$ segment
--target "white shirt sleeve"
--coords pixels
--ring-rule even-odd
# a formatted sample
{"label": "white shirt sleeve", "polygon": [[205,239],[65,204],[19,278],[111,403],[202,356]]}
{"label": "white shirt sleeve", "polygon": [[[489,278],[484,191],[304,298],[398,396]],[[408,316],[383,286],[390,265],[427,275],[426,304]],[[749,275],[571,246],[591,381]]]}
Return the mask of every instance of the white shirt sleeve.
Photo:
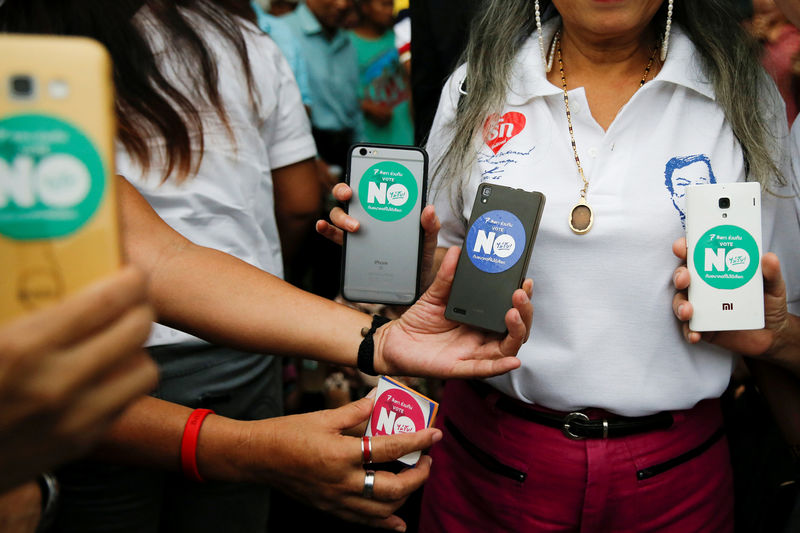
{"label": "white shirt sleeve", "polygon": [[466,74],[466,65],[461,65],[448,80],[443,89],[436,114],[429,135],[426,148],[429,155],[432,180],[429,195],[429,202],[433,203],[442,226],[438,236],[438,247],[461,246],[465,236],[466,220],[461,212],[455,209],[455,199],[452,195],[453,191],[441,188],[442,177],[439,173],[439,168],[443,156],[448,146],[452,141],[454,132],[453,126],[460,94],[458,90]]}

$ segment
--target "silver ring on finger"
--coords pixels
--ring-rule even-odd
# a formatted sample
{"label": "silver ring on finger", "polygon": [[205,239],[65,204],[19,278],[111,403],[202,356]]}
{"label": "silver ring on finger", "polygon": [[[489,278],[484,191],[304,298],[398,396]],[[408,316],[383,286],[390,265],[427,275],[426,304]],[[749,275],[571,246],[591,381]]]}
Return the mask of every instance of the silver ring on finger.
{"label": "silver ring on finger", "polygon": [[375,471],[367,470],[365,474],[364,485],[362,492],[362,497],[369,499],[373,498],[374,489]]}

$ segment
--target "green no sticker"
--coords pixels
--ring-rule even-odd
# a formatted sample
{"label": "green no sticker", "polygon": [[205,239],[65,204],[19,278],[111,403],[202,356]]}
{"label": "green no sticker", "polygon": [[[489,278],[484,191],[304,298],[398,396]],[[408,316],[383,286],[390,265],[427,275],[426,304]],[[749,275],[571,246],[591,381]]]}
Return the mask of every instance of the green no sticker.
{"label": "green no sticker", "polygon": [[363,175],[360,181],[358,192],[360,202],[362,206],[369,215],[381,221],[394,221],[402,219],[410,213],[415,206],[418,196],[417,183],[411,171],[401,164],[391,161],[384,161],[371,166]]}
{"label": "green no sticker", "polygon": [[41,115],[20,115],[0,120],[0,234],[16,240],[30,240],[62,237],[71,234],[83,226],[97,210],[103,197],[105,186],[105,172],[102,159],[93,143],[73,125],[53,117]]}
{"label": "green no sticker", "polygon": [[736,289],[748,283],[757,271],[760,261],[758,245],[755,240],[748,232],[737,226],[729,225],[723,225],[712,228],[701,237],[695,248],[693,258],[695,269],[701,279],[714,288],[723,289]]}

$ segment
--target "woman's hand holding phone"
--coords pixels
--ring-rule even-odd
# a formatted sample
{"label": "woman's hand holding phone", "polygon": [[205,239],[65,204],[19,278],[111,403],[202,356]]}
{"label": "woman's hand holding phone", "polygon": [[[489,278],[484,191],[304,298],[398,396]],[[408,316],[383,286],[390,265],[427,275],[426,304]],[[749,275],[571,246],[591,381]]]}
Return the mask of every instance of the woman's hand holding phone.
{"label": "woman's hand holding phone", "polygon": [[[685,263],[679,266],[673,273],[673,283],[677,291],[672,303],[673,311],[682,324],[683,335],[688,342],[694,344],[703,340],[747,356],[762,358],[793,369],[796,373],[800,373],[800,357],[796,345],[792,351],[790,338],[800,336],[800,319],[788,313],[786,298],[786,288],[782,276],[778,257],[773,253],[767,253],[762,258],[762,272],[764,280],[765,328],[758,330],[724,331],[699,333],[690,329],[689,321],[693,313],[693,309],[686,292],[690,284],[690,275]],[[687,257],[687,246],[685,238],[680,238],[673,243],[673,253],[680,259],[685,262]]]}
{"label": "woman's hand holding phone", "polygon": [[[509,332],[504,336],[480,331],[468,326],[446,319],[444,313],[448,300],[459,255],[459,248],[453,247],[446,254],[432,284],[414,305],[397,320],[391,322],[378,329],[375,334],[375,368],[380,374],[452,378],[476,378],[497,375],[516,369],[521,364],[515,356],[523,343],[527,340],[533,318],[533,307],[530,299],[533,285],[532,280],[526,279],[521,288],[513,292],[512,307],[505,315],[505,322]],[[416,357],[410,356],[420,351],[410,347],[422,345],[429,347],[424,356]]]}
{"label": "woman's hand holding phone", "polygon": [[[428,205],[422,211],[420,219],[424,232],[421,279],[421,290],[426,290],[431,284],[435,278],[434,260],[437,244],[438,234],[441,224],[435,212],[433,205]],[[316,231],[330,240],[341,245],[344,237],[344,232],[353,233],[357,232],[360,226],[359,221],[345,212],[342,208],[337,206],[332,209],[329,215],[330,221],[318,220],[316,224]],[[333,187],[332,192],[337,201],[345,203],[351,199],[353,194],[350,186],[344,183],[340,183]]]}

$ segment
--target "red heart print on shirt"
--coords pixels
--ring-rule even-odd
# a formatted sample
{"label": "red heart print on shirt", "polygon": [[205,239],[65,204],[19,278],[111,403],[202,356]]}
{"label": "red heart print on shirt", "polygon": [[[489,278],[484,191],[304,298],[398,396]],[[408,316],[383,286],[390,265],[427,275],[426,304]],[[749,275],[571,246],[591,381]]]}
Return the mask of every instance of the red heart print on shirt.
{"label": "red heart print on shirt", "polygon": [[[516,112],[508,112],[498,119],[498,115],[494,114],[489,116],[484,125],[484,138],[488,147],[496,154],[501,150],[504,145],[521,132],[522,132],[526,124],[526,119],[523,114]],[[495,126],[491,125],[496,121]]]}

